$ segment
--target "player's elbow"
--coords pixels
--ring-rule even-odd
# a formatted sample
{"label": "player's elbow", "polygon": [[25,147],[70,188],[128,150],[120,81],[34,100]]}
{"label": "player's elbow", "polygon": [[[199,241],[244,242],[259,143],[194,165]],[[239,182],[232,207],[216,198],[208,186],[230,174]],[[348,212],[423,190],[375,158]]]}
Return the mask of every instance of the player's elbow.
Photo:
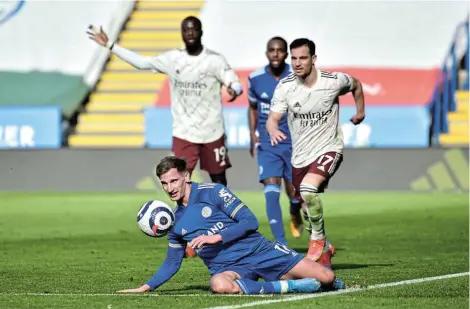
{"label": "player's elbow", "polygon": [[353,84],[352,91],[354,94],[358,93],[362,93],[363,89],[362,87],[362,83],[357,78],[353,78]]}
{"label": "player's elbow", "polygon": [[182,261],[178,260],[179,261],[175,260],[169,260],[171,261],[166,261],[166,263],[165,263],[169,269],[172,269],[176,271],[181,267]]}
{"label": "player's elbow", "polygon": [[183,248],[180,248],[176,249],[171,249],[174,250],[171,254],[167,255],[167,256],[163,264],[169,269],[173,269],[177,271],[181,266],[182,262],[185,252]]}
{"label": "player's elbow", "polygon": [[259,226],[259,223],[255,216],[252,217],[246,220],[245,227],[246,227],[248,231],[254,231],[258,230]]}
{"label": "player's elbow", "polygon": [[152,63],[152,61],[150,57],[143,57],[139,60],[142,60],[137,62],[133,65],[136,69],[141,70],[149,70],[153,68]]}
{"label": "player's elbow", "polygon": [[148,70],[151,68],[144,62],[138,62],[140,63],[135,63],[134,62],[133,67],[139,70]]}

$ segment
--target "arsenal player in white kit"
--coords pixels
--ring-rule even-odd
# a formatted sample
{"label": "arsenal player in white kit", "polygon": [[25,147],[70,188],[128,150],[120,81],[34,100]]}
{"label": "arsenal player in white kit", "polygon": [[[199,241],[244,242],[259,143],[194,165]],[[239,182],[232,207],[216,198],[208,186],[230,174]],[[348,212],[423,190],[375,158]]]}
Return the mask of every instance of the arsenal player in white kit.
{"label": "arsenal player in white kit", "polygon": [[208,172],[213,182],[227,186],[226,171],[231,165],[225,142],[225,136],[221,97],[221,87],[226,86],[227,91],[231,98],[230,102],[242,93],[242,87],[238,78],[223,56],[209,49],[202,45],[202,25],[200,20],[193,16],[188,16],[181,22],[181,33],[185,48],[170,50],[154,57],[145,57],[111,42],[104,31],[90,26],[88,32],[90,38],[99,44],[108,48],[120,58],[140,70],[150,70],[168,75],[170,80],[171,100],[171,107],[173,122],[173,141],[172,150],[176,156],[185,158],[188,170],[191,174],[199,159],[201,168]]}
{"label": "arsenal player in white kit", "polygon": [[351,122],[356,125],[361,123],[365,119],[364,97],[361,82],[348,74],[337,72],[330,73],[315,68],[316,55],[314,42],[308,39],[302,38],[294,40],[290,45],[292,71],[294,72],[280,81],[273,95],[269,117],[266,125],[273,145],[284,139],[285,135],[278,129],[278,124],[284,113],[288,112],[288,122],[293,145],[292,163],[293,167],[293,182],[296,192],[297,198],[303,200],[307,206],[304,210],[304,215],[309,224],[307,228],[310,232],[311,238],[307,256],[325,266],[331,267],[331,258],[333,254],[325,236],[323,217],[323,206],[318,194],[325,191],[329,180],[338,169],[342,161],[344,144],[342,132],[339,122],[339,96],[351,92],[354,98],[356,106],[356,114],[351,118]]}

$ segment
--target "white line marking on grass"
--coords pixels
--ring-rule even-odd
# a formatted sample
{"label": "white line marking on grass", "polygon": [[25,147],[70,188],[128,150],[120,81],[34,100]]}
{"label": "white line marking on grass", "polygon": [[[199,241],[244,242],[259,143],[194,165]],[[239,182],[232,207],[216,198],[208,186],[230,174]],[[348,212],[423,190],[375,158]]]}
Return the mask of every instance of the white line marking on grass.
{"label": "white line marking on grass", "polygon": [[415,284],[425,282],[440,280],[459,277],[468,276],[470,272],[464,272],[462,273],[458,273],[424,278],[407,280],[394,282],[377,284],[364,287],[360,288],[352,288],[341,290],[334,291],[330,292],[323,292],[315,294],[305,294],[297,296],[288,297],[277,299],[256,301],[243,304],[235,305],[224,306],[205,308],[208,309],[231,309],[249,307],[265,305],[274,303],[285,302],[289,302],[314,298],[328,296],[333,296],[337,295],[383,288],[390,287],[398,286]]}
{"label": "white line marking on grass", "polygon": [[232,294],[175,294],[168,294],[146,293],[0,293],[0,296],[57,296],[94,297],[104,297],[108,296],[131,297],[258,297],[262,298],[278,296],[276,295],[254,295]]}

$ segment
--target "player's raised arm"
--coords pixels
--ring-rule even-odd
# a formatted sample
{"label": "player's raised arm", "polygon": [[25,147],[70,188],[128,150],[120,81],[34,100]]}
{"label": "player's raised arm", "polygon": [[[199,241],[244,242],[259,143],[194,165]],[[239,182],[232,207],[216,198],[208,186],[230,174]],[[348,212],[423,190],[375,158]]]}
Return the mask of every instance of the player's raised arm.
{"label": "player's raised arm", "polygon": [[151,291],[157,288],[166,282],[178,272],[182,263],[185,251],[185,245],[174,236],[171,232],[168,237],[169,245],[167,251],[167,255],[165,260],[151,279],[149,280],[143,285],[138,288],[133,289],[129,289],[118,291],[118,293],[135,293],[146,292]]}
{"label": "player's raised arm", "polygon": [[226,86],[228,93],[231,97],[229,101],[230,102],[234,101],[238,96],[242,94],[243,90],[239,79],[235,72],[231,67],[223,56],[219,54],[218,58],[216,76],[220,83]]}
{"label": "player's raised arm", "polygon": [[274,92],[273,97],[271,103],[271,107],[267,122],[266,123],[266,128],[271,138],[271,144],[274,145],[283,140],[287,138],[284,133],[281,132],[278,127],[279,123],[281,120],[284,113],[287,112],[288,107],[287,103],[286,96],[282,87],[282,80],[277,86]]}
{"label": "player's raised arm", "polygon": [[340,90],[340,95],[347,94],[345,93],[351,92],[354,98],[355,103],[356,107],[356,114],[351,118],[351,122],[356,125],[361,123],[365,117],[365,103],[363,90],[361,82],[356,78],[344,73],[337,73]]}
{"label": "player's raised arm", "polygon": [[254,92],[253,91],[251,84],[251,80],[252,79],[248,78],[248,99],[249,103],[248,112],[248,118],[250,134],[250,154],[253,158],[255,153],[254,153],[256,146],[259,142],[258,136],[256,135],[257,123],[258,116],[257,113],[258,113],[257,106],[258,101]]}
{"label": "player's raised arm", "polygon": [[87,31],[89,38],[93,40],[100,45],[107,48],[121,59],[140,70],[152,70],[157,72],[166,73],[167,71],[167,63],[169,62],[165,54],[160,55],[156,57],[149,57],[143,56],[128,49],[121,47],[117,43],[110,41],[107,35],[103,30],[101,26],[98,30],[98,28],[94,26],[90,25]]}

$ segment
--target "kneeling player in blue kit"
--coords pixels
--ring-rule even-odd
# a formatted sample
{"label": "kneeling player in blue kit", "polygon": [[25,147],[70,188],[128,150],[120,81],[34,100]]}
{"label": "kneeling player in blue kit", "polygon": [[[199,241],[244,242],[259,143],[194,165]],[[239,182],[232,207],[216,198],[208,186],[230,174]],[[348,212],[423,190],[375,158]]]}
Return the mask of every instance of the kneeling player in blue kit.
{"label": "kneeling player in blue kit", "polygon": [[[310,293],[322,290],[344,289],[343,281],[335,278],[334,272],[290,249],[280,243],[269,241],[257,231],[258,221],[251,211],[227,188],[220,184],[191,182],[185,160],[174,156],[169,156],[161,160],[155,170],[164,190],[177,205],[175,212],[175,223],[168,236],[169,244],[166,259],[152,278],[139,288],[118,291],[124,293],[148,292],[157,288],[169,280],[181,267],[186,245],[192,246],[206,265],[211,275],[210,288],[214,293],[227,294],[270,294],[293,293]],[[258,281],[261,277],[265,281]]]}

